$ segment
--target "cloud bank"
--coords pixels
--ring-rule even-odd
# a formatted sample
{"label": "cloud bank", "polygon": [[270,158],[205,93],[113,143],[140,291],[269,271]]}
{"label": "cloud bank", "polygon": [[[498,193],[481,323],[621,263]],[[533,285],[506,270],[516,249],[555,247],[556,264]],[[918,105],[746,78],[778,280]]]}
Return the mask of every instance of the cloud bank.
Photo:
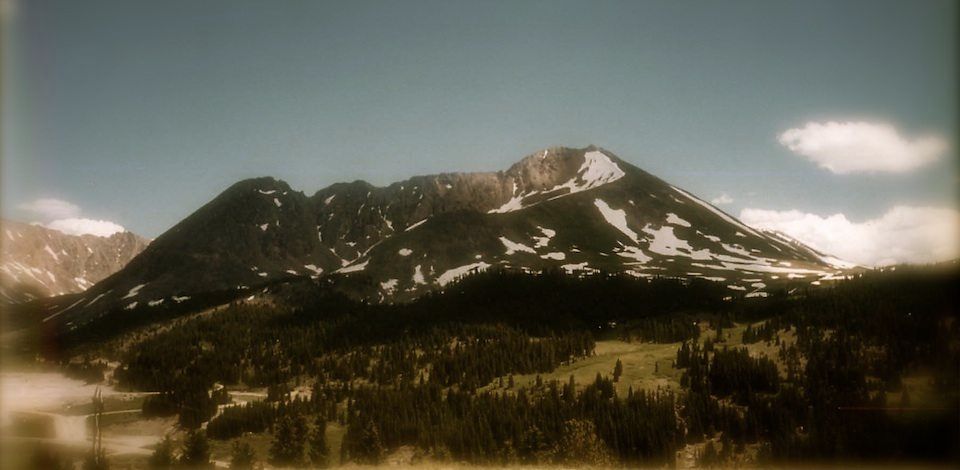
{"label": "cloud bank", "polygon": [[82,210],[78,205],[57,198],[41,198],[27,203],[20,204],[18,208],[46,222],[46,223],[37,222],[39,225],[71,235],[83,235],[87,234],[105,237],[127,230],[122,226],[108,220],[98,220],[80,217]]}
{"label": "cloud bank", "polygon": [[910,171],[937,160],[948,149],[945,140],[935,136],[923,136],[912,139],[905,138],[893,125],[882,123],[856,122],[830,122],[825,123],[809,122],[804,127],[788,129],[779,136],[778,141],[793,152],[814,162],[819,166],[837,174],[882,172],[899,173]]}
{"label": "cloud bank", "polygon": [[28,203],[19,204],[18,208],[46,219],[55,219],[75,217],[79,216],[81,212],[80,207],[67,201],[53,198],[40,198]]}
{"label": "cloud bank", "polygon": [[795,210],[782,211],[748,208],[741,211],[740,218],[743,222],[756,228],[780,231],[822,252],[865,266],[883,266],[900,263],[929,263],[954,259],[960,256],[960,212],[954,209],[931,207],[895,206],[879,218],[858,222],[851,221],[844,215],[839,213],[825,217]]}
{"label": "cloud bank", "polygon": [[45,225],[48,228],[60,231],[70,235],[83,235],[87,234],[105,237],[126,231],[124,227],[110,221],[81,218],[70,218],[55,220]]}

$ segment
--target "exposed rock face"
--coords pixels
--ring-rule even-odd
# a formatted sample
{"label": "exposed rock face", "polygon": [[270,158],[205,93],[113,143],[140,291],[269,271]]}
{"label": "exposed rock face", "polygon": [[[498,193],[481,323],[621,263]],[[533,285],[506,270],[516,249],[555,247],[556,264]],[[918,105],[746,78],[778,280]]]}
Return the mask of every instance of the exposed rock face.
{"label": "exposed rock face", "polygon": [[130,232],[118,233],[108,237],[89,235],[75,236],[38,226],[3,220],[0,225],[0,301],[15,303],[45,297],[83,291],[121,269],[147,246],[148,241]]}
{"label": "exposed rock face", "polygon": [[732,295],[766,295],[767,286],[788,279],[814,281],[835,275],[840,268],[834,260],[795,242],[750,228],[709,204],[633,166],[606,150],[590,146],[584,149],[552,148],[536,152],[502,172],[441,174],[415,177],[380,188],[361,181],[335,184],[308,196],[271,177],[240,181],[156,239],[124,269],[94,286],[77,300],[67,299],[46,309],[63,322],[87,321],[106,312],[152,308],[212,292],[248,296],[264,285],[290,277],[319,278],[337,273],[355,281],[348,293],[374,301],[402,300],[444,287],[462,275],[496,266],[535,271],[550,268],[576,273],[624,272],[640,277],[665,276],[704,278],[729,285]]}

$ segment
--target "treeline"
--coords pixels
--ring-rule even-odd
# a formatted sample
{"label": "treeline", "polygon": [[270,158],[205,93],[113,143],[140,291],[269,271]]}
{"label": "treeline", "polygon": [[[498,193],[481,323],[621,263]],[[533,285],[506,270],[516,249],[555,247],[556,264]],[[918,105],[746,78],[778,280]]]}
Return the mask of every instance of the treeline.
{"label": "treeline", "polygon": [[[874,272],[794,296],[736,305],[735,318],[764,323],[745,329],[743,343],[775,342],[786,379],[780,379],[774,363],[766,357],[751,358],[744,349],[720,349],[712,342],[683,344],[678,352],[676,365],[684,369],[683,384],[687,389],[685,404],[688,429],[702,430],[705,437],[719,436],[737,446],[754,441],[762,446],[759,458],[777,461],[817,461],[898,459],[917,460],[957,459],[960,428],[956,419],[960,362],[960,346],[954,293],[958,279],[955,270],[905,269],[882,273]],[[901,383],[902,376],[921,373],[938,399],[937,403],[912,404],[909,389]],[[708,451],[704,462],[715,462],[731,455],[724,444],[722,452]],[[796,340],[786,341],[788,331]]]}
{"label": "treeline", "polygon": [[469,391],[507,374],[548,372],[562,364],[591,354],[594,347],[593,336],[584,332],[564,332],[545,337],[532,337],[515,329],[501,325],[462,325],[446,324],[414,336],[402,336],[387,344],[355,344],[341,338],[334,340],[330,335],[346,335],[338,327],[319,321],[313,324],[290,326],[289,321],[299,322],[298,318],[262,307],[234,306],[216,315],[192,321],[146,340],[130,353],[115,375],[120,385],[163,393],[144,402],[144,414],[160,414],[175,409],[180,411],[181,423],[193,427],[209,418],[216,410],[219,399],[206,393],[216,384],[281,387],[300,377],[317,377],[320,381],[363,382],[390,385],[430,382]]}
{"label": "treeline", "polygon": [[[291,417],[314,415],[348,427],[341,451],[345,461],[377,463],[398,446],[415,446],[423,455],[491,465],[511,463],[578,463],[583,457],[629,465],[672,464],[674,452],[687,443],[712,441],[703,462],[721,464],[751,445],[760,449],[757,458],[764,462],[836,459],[956,460],[959,433],[956,419],[960,363],[960,332],[953,298],[957,275],[898,269],[895,273],[870,273],[829,286],[763,299],[722,303],[712,286],[663,280],[633,282],[614,275],[575,280],[549,273],[537,277],[495,272],[455,284],[445,292],[403,305],[364,305],[323,290],[296,285],[281,289],[275,305],[235,305],[214,314],[185,321],[146,340],[128,353],[115,375],[123,386],[166,392],[148,401],[159,412],[180,411],[182,423],[192,427],[211,417],[224,397],[208,393],[215,383],[269,387],[269,401],[226,409],[206,426],[209,436],[224,440],[248,432],[274,431]],[[482,387],[498,378],[551,371],[562,364],[593,353],[595,337],[614,337],[655,342],[681,342],[674,365],[682,370],[682,391],[616,394],[613,381],[603,376],[584,386],[538,380],[532,388]],[[901,379],[906,375],[923,373],[944,404],[915,403]],[[286,400],[290,384],[309,379],[318,384],[309,400]],[[732,321],[753,323],[741,336],[746,347],[724,347]],[[697,319],[707,319],[717,332],[702,340]],[[761,340],[774,357],[748,354]]]}
{"label": "treeline", "polygon": [[229,439],[241,436],[245,433],[261,433],[272,429],[277,420],[285,416],[306,414],[318,412],[322,402],[318,400],[304,400],[298,397],[292,400],[270,401],[256,401],[225,407],[222,412],[208,423],[206,429],[206,435],[213,439]]}
{"label": "treeline", "polygon": [[466,393],[443,389],[436,385],[387,389],[364,388],[355,392],[349,403],[346,434],[341,452],[344,460],[370,464],[380,463],[387,449],[405,445],[415,446],[433,457],[488,465],[566,463],[598,463],[586,459],[605,458],[610,462],[656,464],[672,462],[674,452],[684,440],[674,415],[676,406],[673,394],[657,392],[632,392],[626,397],[617,396],[611,379],[599,377],[578,393],[572,381],[565,384],[552,381],[530,390]]}
{"label": "treeline", "polygon": [[676,314],[672,315],[663,315],[634,321],[619,327],[619,337],[627,342],[638,340],[643,342],[664,343],[679,342],[698,339],[701,333],[697,317],[683,314]]}
{"label": "treeline", "polygon": [[765,357],[753,358],[745,348],[729,348],[716,349],[712,342],[707,342],[702,349],[698,343],[684,342],[677,353],[676,367],[685,369],[681,379],[681,385],[697,393],[704,393],[719,397],[732,397],[735,402],[743,404],[753,399],[753,393],[776,393],[779,386],[779,376],[777,366],[770,358]]}

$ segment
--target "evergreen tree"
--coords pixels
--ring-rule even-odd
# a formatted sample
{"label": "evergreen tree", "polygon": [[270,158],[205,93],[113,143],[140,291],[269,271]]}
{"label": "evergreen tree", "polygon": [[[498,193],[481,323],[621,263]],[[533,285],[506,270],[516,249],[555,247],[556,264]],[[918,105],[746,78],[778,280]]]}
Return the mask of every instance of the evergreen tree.
{"label": "evergreen tree", "polygon": [[613,372],[613,380],[614,382],[618,382],[623,372],[623,366],[622,361],[618,358],[615,365]]}
{"label": "evergreen tree", "polygon": [[167,469],[173,466],[175,462],[175,459],[173,453],[173,443],[169,436],[164,436],[148,460],[148,464],[150,468],[159,469]]}
{"label": "evergreen tree", "polygon": [[186,436],[182,446],[182,452],[180,458],[181,465],[191,468],[210,468],[214,466],[210,461],[210,451],[208,442],[205,433],[200,430],[194,430],[189,432]]}
{"label": "evergreen tree", "polygon": [[367,421],[360,431],[356,439],[356,454],[351,456],[357,463],[373,465],[380,464],[385,454],[386,450],[382,441],[380,429],[372,419]]}
{"label": "evergreen tree", "polygon": [[554,453],[558,463],[567,465],[586,464],[603,467],[615,464],[615,459],[604,443],[597,435],[594,423],[579,419],[574,419],[564,423],[562,436],[556,446]]}
{"label": "evergreen tree", "polygon": [[232,446],[232,451],[231,455],[230,468],[236,470],[252,470],[256,461],[256,456],[255,452],[249,443],[237,441],[235,441]]}
{"label": "evergreen tree", "polygon": [[277,423],[273,441],[270,448],[270,460],[271,464],[282,467],[287,466],[298,466],[303,464],[304,453],[304,449],[306,441],[306,424],[303,416],[299,415],[292,416],[288,415],[284,415]]}

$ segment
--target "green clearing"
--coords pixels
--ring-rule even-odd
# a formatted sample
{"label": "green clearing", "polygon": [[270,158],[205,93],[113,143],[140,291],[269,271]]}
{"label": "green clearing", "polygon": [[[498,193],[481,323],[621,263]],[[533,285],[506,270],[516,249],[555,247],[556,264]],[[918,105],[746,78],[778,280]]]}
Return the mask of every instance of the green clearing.
{"label": "green clearing", "polygon": [[[628,389],[641,390],[671,389],[677,392],[680,388],[679,381],[682,371],[672,368],[672,362],[681,343],[657,344],[653,343],[627,342],[619,340],[602,340],[597,342],[594,355],[557,368],[552,372],[539,374],[544,382],[555,380],[565,384],[573,376],[579,388],[594,381],[598,373],[604,376],[611,375],[618,358],[623,362],[623,374],[616,386],[619,393],[626,394]],[[529,387],[535,384],[537,374],[514,375],[515,387]],[[500,388],[498,379],[489,384],[482,390],[496,390]],[[506,386],[509,378],[503,377]]]}
{"label": "green clearing", "polygon": [[[618,394],[626,394],[628,389],[653,391],[657,389],[679,391],[682,371],[672,366],[681,343],[660,343],[628,342],[617,339],[597,340],[594,355],[559,367],[552,372],[539,374],[544,382],[555,380],[565,384],[573,376],[579,388],[594,381],[598,373],[604,376],[611,376],[617,360],[622,360],[623,374],[616,386]],[[742,335],[748,324],[742,323],[723,329],[723,341],[716,343],[716,347],[746,347],[753,357],[766,356],[774,360],[783,373],[783,365],[778,357],[779,348],[774,340],[768,343],[762,341],[746,345],[742,344]],[[515,387],[529,387],[534,385],[538,374],[514,375]],[[709,339],[717,339],[716,333],[707,322],[701,322],[700,344]],[[791,345],[795,338],[793,331],[780,331],[781,341]],[[480,390],[485,391],[500,390],[498,378]],[[508,386],[508,377],[504,376],[504,387]]]}

